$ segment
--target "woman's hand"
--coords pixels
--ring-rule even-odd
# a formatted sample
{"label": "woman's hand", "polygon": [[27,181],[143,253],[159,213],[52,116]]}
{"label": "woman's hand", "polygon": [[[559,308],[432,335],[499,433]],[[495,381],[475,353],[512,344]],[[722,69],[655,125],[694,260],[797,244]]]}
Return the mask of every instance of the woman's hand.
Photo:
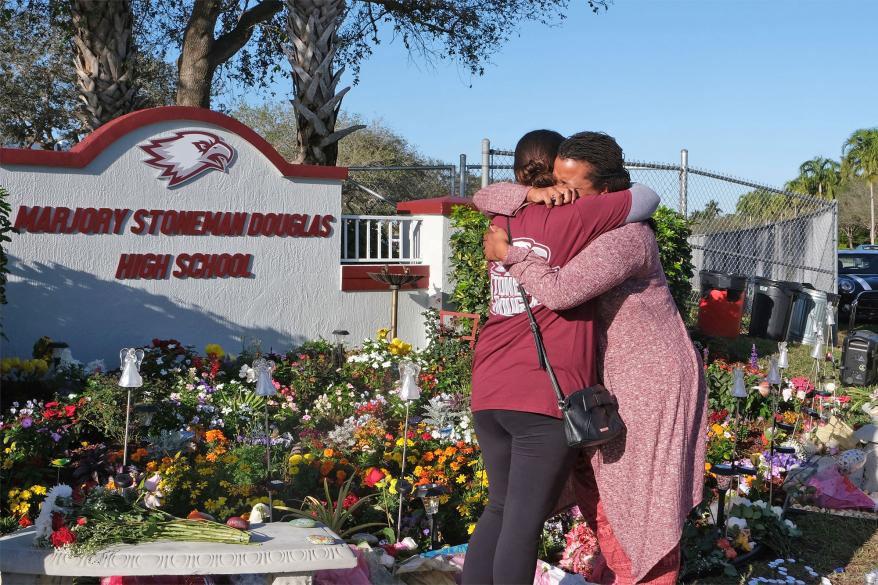
{"label": "woman's hand", "polygon": [[544,204],[549,207],[571,203],[581,196],[576,189],[562,186],[552,186],[541,188],[533,188],[529,189],[526,195],[526,201],[533,203]]}
{"label": "woman's hand", "polygon": [[483,237],[483,241],[484,253],[487,260],[492,261],[504,261],[506,257],[509,246],[508,234],[505,230],[491,224]]}

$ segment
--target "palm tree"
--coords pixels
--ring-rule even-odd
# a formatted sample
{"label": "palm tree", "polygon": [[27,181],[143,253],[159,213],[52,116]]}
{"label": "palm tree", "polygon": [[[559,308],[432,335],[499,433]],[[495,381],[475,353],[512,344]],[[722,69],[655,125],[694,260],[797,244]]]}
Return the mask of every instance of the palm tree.
{"label": "palm tree", "polygon": [[133,36],[133,18],[130,0],[69,0],[69,7],[73,25],[73,41],[76,48],[75,63],[79,95],[82,102],[79,115],[85,127],[92,131],[108,121],[137,109],[138,99],[134,70],[135,46]]}
{"label": "palm tree", "polygon": [[804,162],[799,168],[799,176],[785,185],[788,190],[800,192],[824,198],[835,199],[836,190],[841,181],[840,164],[834,160],[818,156]]}
{"label": "palm tree", "polygon": [[845,143],[842,150],[843,156],[842,165],[843,173],[849,177],[860,177],[868,183],[870,192],[870,242],[875,245],[876,235],[874,186],[878,178],[878,128],[856,130]]}
{"label": "palm tree", "polygon": [[346,6],[345,0],[286,0],[287,14],[286,31],[292,43],[283,47],[292,68],[295,97],[292,102],[296,112],[297,124],[297,163],[332,165],[336,164],[338,153],[338,141],[345,136],[366,126],[356,124],[336,131],[335,127],[343,97],[350,90],[350,86],[336,90],[344,68],[334,71],[334,64],[337,48],[338,30],[345,16]]}

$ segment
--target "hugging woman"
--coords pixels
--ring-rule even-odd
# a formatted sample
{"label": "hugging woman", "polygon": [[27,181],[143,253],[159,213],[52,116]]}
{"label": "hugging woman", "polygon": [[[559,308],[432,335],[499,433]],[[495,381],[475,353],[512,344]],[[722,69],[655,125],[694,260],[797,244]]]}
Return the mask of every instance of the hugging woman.
{"label": "hugging woman", "polygon": [[[646,223],[632,223],[602,235],[558,263],[520,246],[518,239],[529,234],[514,228],[512,246],[502,228],[493,229],[485,238],[486,257],[499,263],[549,310],[566,317],[586,306],[593,306],[600,375],[605,386],[616,396],[627,431],[625,438],[579,453],[572,480],[578,505],[596,533],[608,565],[605,583],[674,585],[679,569],[679,542],[685,517],[702,498],[706,427],[706,390],[702,367],[669,290],[661,265],[654,231]],[[586,199],[631,185],[620,146],[605,133],[583,132],[561,143],[551,163],[557,187],[549,190],[557,205],[567,202],[571,188]],[[490,213],[513,214],[527,198],[552,203],[550,196],[522,185],[496,184],[480,191],[473,200],[479,208]],[[583,359],[592,359],[593,345]]]}
{"label": "hugging woman", "polygon": [[[500,261],[489,265],[491,284],[490,314],[476,344],[472,384],[472,405],[475,427],[489,481],[488,502],[470,541],[462,578],[465,585],[501,585],[532,584],[543,521],[553,511],[578,453],[566,445],[560,412],[545,371],[540,369],[527,315],[513,279]],[[658,196],[649,189],[641,187],[580,198],[564,206],[527,205],[508,219],[515,238],[515,248],[546,260],[553,267],[562,267],[598,235],[631,222],[647,219],[658,205]],[[564,392],[569,393],[597,383],[594,330],[594,303],[580,303],[565,312],[556,312],[541,304],[538,294],[528,299],[545,340],[546,350]],[[550,186],[528,192],[533,201],[541,201],[553,195],[568,200],[570,192],[552,187],[551,162],[564,137],[552,131],[535,131],[522,138],[516,147],[515,170],[519,184]],[[507,227],[506,216],[492,219],[497,229]],[[523,195],[515,205],[516,210],[526,200]]]}

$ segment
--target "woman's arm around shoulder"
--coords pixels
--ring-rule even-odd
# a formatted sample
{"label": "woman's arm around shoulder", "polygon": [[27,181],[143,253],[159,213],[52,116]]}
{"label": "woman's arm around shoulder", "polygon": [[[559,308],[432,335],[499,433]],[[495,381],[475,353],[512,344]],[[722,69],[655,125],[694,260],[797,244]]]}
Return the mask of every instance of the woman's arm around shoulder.
{"label": "woman's arm around shoulder", "polygon": [[649,260],[648,253],[652,231],[646,224],[638,223],[628,225],[600,236],[559,269],[554,269],[542,258],[522,248],[510,246],[504,263],[511,276],[515,278],[546,307],[555,311],[573,308],[598,296],[619,285],[629,278],[638,276],[646,270]]}

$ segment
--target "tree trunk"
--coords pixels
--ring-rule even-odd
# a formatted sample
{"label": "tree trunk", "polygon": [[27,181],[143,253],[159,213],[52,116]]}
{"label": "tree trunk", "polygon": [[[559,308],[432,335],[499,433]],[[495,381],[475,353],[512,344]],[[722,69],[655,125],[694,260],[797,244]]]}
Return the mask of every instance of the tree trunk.
{"label": "tree trunk", "polygon": [[78,115],[87,129],[93,131],[108,121],[137,109],[138,99],[133,71],[135,50],[132,32],[132,16],[130,0],[70,0],[69,6],[74,30],[73,40],[76,50],[74,61],[77,74],[77,86],[83,103]]}
{"label": "tree trunk", "polygon": [[850,227],[844,227],[843,229],[846,238],[848,242],[848,248],[853,250],[853,234],[854,228]]}
{"label": "tree trunk", "polygon": [[875,237],[876,233],[875,226],[875,208],[874,193],[872,189],[872,185],[870,181],[870,221],[869,225],[870,241],[871,245],[875,243]]}
{"label": "tree trunk", "polygon": [[335,165],[338,157],[338,141],[346,135],[364,127],[358,124],[336,132],[335,127],[342,99],[351,87],[347,87],[335,92],[344,68],[333,72],[333,62],[336,50],[337,33],[344,16],[345,0],[286,0],[287,12],[287,33],[292,43],[283,48],[293,70],[294,98],[292,102],[296,112],[297,130],[297,163],[306,164]]}
{"label": "tree trunk", "polygon": [[210,104],[213,79],[217,65],[210,56],[214,43],[214,29],[223,4],[218,0],[196,0],[193,6],[191,15],[184,33],[184,37],[178,62],[178,72],[176,105],[209,108]]}

